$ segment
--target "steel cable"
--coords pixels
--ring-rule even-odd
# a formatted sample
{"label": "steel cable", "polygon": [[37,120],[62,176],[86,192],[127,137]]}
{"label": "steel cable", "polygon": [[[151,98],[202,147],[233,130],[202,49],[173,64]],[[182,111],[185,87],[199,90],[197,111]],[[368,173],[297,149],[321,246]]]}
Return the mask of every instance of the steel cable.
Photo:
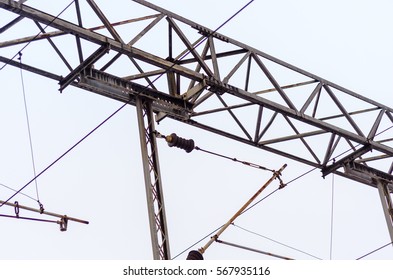
{"label": "steel cable", "polygon": [[[27,104],[25,87],[22,67],[21,66],[20,70],[21,83],[23,96],[24,106],[26,121],[28,136],[29,139],[30,153],[32,164],[34,178],[37,174],[36,171],[36,167],[35,162],[33,145],[32,136],[31,132],[30,121]],[[35,184],[36,194],[37,199],[36,200],[40,206],[42,206],[41,205],[39,197],[38,184],[37,180],[34,180]],[[19,53],[19,60],[21,65],[22,65],[22,53]]]}

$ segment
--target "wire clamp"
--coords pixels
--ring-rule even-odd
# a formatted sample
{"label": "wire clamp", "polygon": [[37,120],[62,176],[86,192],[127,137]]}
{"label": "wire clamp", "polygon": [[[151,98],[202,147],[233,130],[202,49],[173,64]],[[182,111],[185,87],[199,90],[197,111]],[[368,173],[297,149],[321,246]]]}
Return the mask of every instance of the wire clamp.
{"label": "wire clamp", "polygon": [[284,183],[280,176],[278,178],[280,182],[279,189],[282,189],[288,185]]}
{"label": "wire clamp", "polygon": [[68,222],[68,218],[65,214],[62,218],[61,216],[61,219],[59,223],[60,225],[60,231],[65,232],[63,231],[67,231]]}
{"label": "wire clamp", "polygon": [[41,215],[42,214],[43,214],[45,210],[43,204],[42,203],[38,201],[39,206],[40,210],[39,209]]}
{"label": "wire clamp", "polygon": [[19,214],[20,210],[18,201],[15,201],[14,204],[14,208],[16,217],[19,218]]}

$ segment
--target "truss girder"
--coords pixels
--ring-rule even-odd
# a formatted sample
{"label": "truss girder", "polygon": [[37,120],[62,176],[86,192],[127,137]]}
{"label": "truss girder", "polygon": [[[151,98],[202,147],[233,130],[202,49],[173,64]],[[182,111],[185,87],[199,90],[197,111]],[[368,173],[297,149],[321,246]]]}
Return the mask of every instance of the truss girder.
{"label": "truss girder", "polygon": [[[158,120],[169,117],[218,134],[298,161],[315,167],[349,177],[339,170],[343,166],[337,163],[349,158],[365,165],[370,165],[388,174],[392,173],[393,141],[393,109],[276,58],[256,49],[145,1],[134,0],[127,5],[142,5],[149,13],[136,15],[132,18],[114,20],[92,0],[87,1],[89,5],[75,9],[78,15],[73,18],[58,17],[14,1],[0,0],[0,8],[16,14],[18,19],[3,24],[1,36],[10,32],[17,26],[33,21],[50,26],[51,30],[40,34],[4,40],[0,38],[0,51],[10,48],[16,48],[23,43],[44,43],[43,39],[56,39],[58,43],[63,38],[74,37],[82,43],[74,45],[75,52],[89,53],[83,47],[83,43],[92,44],[97,51],[70,68],[67,64],[74,60],[64,50],[59,61],[63,70],[47,70],[44,65],[23,65],[26,70],[82,88],[125,102],[135,105],[135,98],[141,95],[148,97]],[[97,17],[96,26],[84,26],[80,18],[89,9]],[[160,48],[152,50],[151,45],[143,43],[149,39],[160,43]],[[0,61],[17,67],[21,65],[0,55]],[[128,59],[129,67],[124,75],[124,65],[119,62],[123,56]],[[154,83],[162,75],[166,76],[165,83]],[[120,31],[121,25],[127,25],[128,34]],[[167,41],[162,43],[162,34],[167,34]],[[133,23],[145,24],[134,28]],[[58,48],[54,53],[60,57]],[[103,52],[107,46],[109,54]],[[116,87],[109,81],[116,81]],[[95,69],[90,69],[94,61]]]}

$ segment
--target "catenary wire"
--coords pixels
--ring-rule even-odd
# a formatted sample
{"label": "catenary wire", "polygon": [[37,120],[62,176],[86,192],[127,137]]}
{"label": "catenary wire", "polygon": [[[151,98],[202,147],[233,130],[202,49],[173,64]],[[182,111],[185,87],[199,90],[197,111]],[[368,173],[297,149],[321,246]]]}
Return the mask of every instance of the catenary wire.
{"label": "catenary wire", "polygon": [[[186,252],[193,247],[204,240],[205,239],[212,236],[212,234],[216,232],[224,226],[222,225],[210,233],[209,233],[199,240],[195,242],[179,253],[173,258],[171,259],[175,259]],[[317,259],[321,259],[317,257],[307,253],[303,251],[290,246],[280,242],[264,236],[263,235],[259,235],[276,243],[284,246],[290,248],[299,252],[301,252]],[[276,192],[279,189],[275,189],[277,190],[273,191],[261,199],[258,203],[259,203],[266,199]],[[247,211],[254,206],[250,206],[250,207],[244,210],[240,215],[244,214]],[[240,227],[236,225],[236,227],[242,228]],[[233,222],[232,225],[235,225]],[[251,232],[255,234],[257,233]]]}
{"label": "catenary wire", "polygon": [[[22,67],[21,66],[20,70],[21,83],[23,96],[24,106],[26,121],[28,136],[29,139],[30,153],[32,164],[34,178],[37,174],[36,171],[36,167],[35,163],[34,154],[33,144],[31,131],[30,122],[27,104],[25,87]],[[37,180],[34,180],[36,192],[37,201],[40,205],[39,193],[38,188],[38,184]],[[22,53],[19,53],[19,57],[20,63],[22,66]]]}
{"label": "catenary wire", "polygon": [[[270,193],[253,204],[242,212],[242,214],[248,211],[279,190],[278,188]],[[292,179],[285,184],[288,185],[299,179],[316,170],[319,167],[314,167],[309,170]],[[191,248],[196,244],[197,244],[206,238],[207,237],[205,237],[200,240],[189,247],[180,253],[175,257],[177,257],[185,252]],[[221,156],[221,157],[233,160],[232,158],[226,156],[222,156],[213,152],[211,152],[211,154]],[[337,157],[338,157],[352,150],[352,148],[347,150],[336,156]],[[378,135],[392,128],[393,128],[393,125],[377,134]],[[319,259],[321,259],[317,257],[304,252],[304,253],[309,255],[315,258]],[[332,256],[332,249],[330,249],[330,259]],[[331,237],[332,239],[332,233],[333,229],[331,226]],[[335,158],[332,159],[328,162],[336,160],[335,159]],[[332,241],[331,239],[330,245],[331,247],[332,245]],[[354,147],[361,145],[359,144]],[[206,236],[213,234],[211,233]],[[390,242],[388,245],[391,244]],[[330,218],[333,219],[333,217]]]}
{"label": "catenary wire", "polygon": [[[58,15],[54,17],[52,21],[45,26],[42,31],[38,32],[38,34],[36,35],[19,50],[13,57],[8,60],[11,61],[13,60],[35,40],[42,32],[46,30],[47,26],[48,27],[65,12],[75,1],[76,0],[74,0],[64,8]],[[9,63],[10,62],[6,62],[0,69],[0,71],[4,69]]]}
{"label": "catenary wire", "polygon": [[[9,201],[30,184],[49,169],[59,161],[66,155],[87,138],[97,130],[110,119],[114,116],[129,104],[129,102],[127,102],[122,105],[105,119],[89,132],[59,157],[45,168],[32,179],[28,182],[9,198],[5,202]],[[222,24],[212,32],[215,33],[242,11],[255,0],[251,0],[238,11]],[[165,72],[160,74],[157,78],[153,80],[150,84],[152,84],[162,77],[165,74],[173,68],[177,63],[173,63]],[[206,37],[192,48],[195,49],[200,45],[207,40],[208,37]],[[52,22],[66,10],[74,1],[72,1]],[[192,51],[188,50],[180,59],[181,60],[188,55]],[[142,94],[143,93],[150,85],[148,85],[142,90]],[[28,46],[32,41],[28,42],[22,50]],[[16,57],[17,53],[11,60]],[[4,203],[0,205],[1,208],[4,204]],[[6,66],[3,66],[0,70],[1,70]],[[46,25],[49,26],[50,24]]]}
{"label": "catenary wire", "polygon": [[[0,183],[0,187],[1,186],[12,191],[16,192],[17,190],[10,187],[4,184]],[[20,192],[20,194],[29,198],[35,201],[37,201],[36,198],[33,197],[22,192]]]}
{"label": "catenary wire", "polygon": [[233,226],[238,228],[244,231],[271,241],[275,243],[291,249],[296,251],[307,255],[316,259],[322,260],[322,259],[318,257],[308,253],[302,250],[300,250],[296,248],[283,243],[268,237],[258,233],[245,228],[233,223],[232,224]]}
{"label": "catenary wire", "polygon": [[393,242],[390,242],[386,244],[366,254],[356,259],[357,260],[359,260],[365,258],[365,257],[370,255],[388,246],[392,244]]}
{"label": "catenary wire", "polygon": [[[250,210],[254,207],[259,204],[266,199],[275,193],[280,189],[278,188],[276,189],[265,196],[244,210],[240,215],[241,215]],[[221,228],[223,226],[220,226],[220,227],[205,236],[201,239],[194,243],[190,246],[181,252],[172,259],[174,259],[181,255],[197,244],[199,243]],[[291,180],[287,183],[285,184],[287,185],[299,179],[313,171],[317,169],[316,167],[308,171]],[[320,259],[319,258],[312,255],[309,255],[318,259]]]}
{"label": "catenary wire", "polygon": [[274,170],[270,169],[260,165],[246,161],[238,160],[237,158],[233,158],[219,153],[214,152],[204,149],[201,148],[197,146],[196,145],[195,150],[203,152],[209,154],[236,162],[243,164],[247,166],[263,170],[274,172]]}
{"label": "catenary wire", "polygon": [[126,103],[125,103],[105,119],[103,121],[87,134],[84,136],[72,146],[56,159],[29,181],[4,202],[0,205],[1,208],[5,203],[6,202],[8,202],[30,184],[44,173],[53,166],[65,156],[75,148],[87,138],[97,130],[110,119],[116,114],[123,108],[128,104]]}
{"label": "catenary wire", "polygon": [[173,260],[175,259],[186,252],[193,247],[204,240],[205,239],[209,237],[211,237],[211,235],[221,229],[224,225],[221,225],[221,226],[212,231],[203,237],[199,240],[194,243],[179,253],[174,257],[171,259]]}

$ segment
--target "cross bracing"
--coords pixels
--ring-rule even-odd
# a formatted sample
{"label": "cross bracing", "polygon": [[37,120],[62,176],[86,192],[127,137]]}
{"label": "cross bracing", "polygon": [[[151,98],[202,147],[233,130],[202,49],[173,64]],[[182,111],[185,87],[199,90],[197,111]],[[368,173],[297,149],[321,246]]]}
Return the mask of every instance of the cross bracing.
{"label": "cross bracing", "polygon": [[[31,36],[3,40],[0,44],[2,50],[15,49],[26,43],[51,46],[51,53],[46,59],[58,59],[55,69],[41,69],[39,60],[30,65],[26,60],[25,69],[59,81],[61,91],[71,84],[125,102],[132,100],[139,94],[148,96],[153,102],[158,121],[167,116],[259,148],[267,150],[325,170],[335,161],[352,153],[356,155],[355,160],[365,165],[376,166],[380,171],[392,174],[392,131],[387,129],[393,125],[393,109],[294,66],[196,23],[144,1],[134,1],[136,5],[147,7],[146,14],[132,18],[112,22],[94,1],[87,1],[90,5],[83,8],[76,4],[75,14],[79,16],[59,18],[13,1],[0,1],[2,8],[18,15],[23,20],[2,29],[4,37],[19,25],[33,24]],[[147,51],[138,48],[138,42],[145,39],[160,42]],[[84,14],[95,14],[96,26],[83,26]],[[72,50],[62,50],[62,39],[75,42]],[[1,62],[19,66],[17,61],[1,56]],[[151,83],[159,75],[165,75],[165,82]],[[334,172],[347,176],[339,169],[334,167]],[[47,24],[51,27],[36,36]],[[79,59],[75,60],[75,54],[79,54]],[[362,148],[361,154],[356,153]]]}
{"label": "cross bracing", "polygon": [[[6,65],[16,66],[59,82],[59,90],[64,91],[71,85],[134,105],[139,97],[150,101],[157,121],[164,121],[168,117],[249,145],[281,155],[320,169],[324,176],[332,172],[374,186],[375,182],[361,179],[346,171],[351,163],[361,164],[390,181],[393,168],[392,158],[393,152],[392,141],[393,109],[269,55],[263,52],[147,2],[134,0],[127,9],[128,18],[119,18],[112,11],[101,10],[95,1],[77,1],[64,13],[59,16],[53,11],[44,12],[45,8],[33,8],[14,1],[0,0],[0,7],[5,9],[1,27],[0,60]],[[25,58],[23,65],[11,57],[27,43],[29,47],[22,51]],[[47,56],[42,58],[26,55],[38,48],[46,48]],[[388,183],[391,192],[393,187]]]}

